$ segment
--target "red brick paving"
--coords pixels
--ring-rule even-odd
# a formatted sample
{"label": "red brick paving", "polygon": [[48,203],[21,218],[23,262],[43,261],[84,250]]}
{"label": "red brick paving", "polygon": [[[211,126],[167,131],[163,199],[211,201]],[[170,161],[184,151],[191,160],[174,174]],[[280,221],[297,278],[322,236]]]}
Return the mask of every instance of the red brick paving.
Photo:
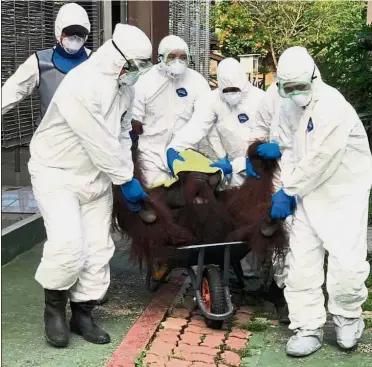
{"label": "red brick paving", "polygon": [[184,343],[191,345],[196,345],[200,344],[201,340],[201,336],[202,338],[203,334],[199,334],[193,333],[188,332],[188,328],[186,328],[185,332],[182,336],[181,334],[181,341]]}
{"label": "red brick paving", "polygon": [[204,354],[212,356],[216,356],[216,351],[215,349],[203,346],[192,346],[185,344],[181,344],[174,350],[174,354],[178,355],[182,355],[185,353],[200,354]]}
{"label": "red brick paving", "polygon": [[203,362],[213,364],[215,356],[212,356],[204,354],[197,354],[187,353],[183,353],[182,355],[185,359],[185,360],[193,362]]}
{"label": "red brick paving", "polygon": [[239,355],[233,352],[229,351],[225,351],[221,356],[221,357],[223,360],[223,362],[235,367],[239,367],[240,365],[241,360]]}
{"label": "red brick paving", "polygon": [[251,318],[249,314],[245,313],[241,313],[238,311],[235,316],[235,320],[238,324],[239,325],[243,326],[250,322]]}
{"label": "red brick paving", "polygon": [[225,339],[225,335],[223,334],[221,335],[207,335],[203,341],[201,345],[204,346],[212,347],[213,348],[217,348],[222,344],[224,339]]}
{"label": "red brick paving", "polygon": [[192,362],[177,359],[173,359],[167,363],[166,366],[167,367],[192,367]]}
{"label": "red brick paving", "polygon": [[234,327],[229,335],[230,337],[234,337],[242,339],[249,339],[249,337],[253,334],[249,331],[246,331],[241,329],[235,328]]}
{"label": "red brick paving", "polygon": [[161,323],[161,326],[165,329],[171,330],[175,330],[179,331],[186,325],[188,321],[184,319],[178,318],[169,317],[166,321]]}
{"label": "red brick paving", "polygon": [[157,294],[153,298],[150,304],[129,331],[106,365],[106,367],[134,367],[135,365],[134,361],[146,347],[154,334],[165,314],[171,305],[185,278],[181,272],[173,272],[172,277],[168,283],[162,286]]}
{"label": "red brick paving", "polygon": [[174,309],[173,310],[171,316],[175,318],[180,318],[185,319],[189,317],[190,317],[190,311],[186,309],[182,308],[176,308]]}
{"label": "red brick paving", "polygon": [[229,337],[226,342],[226,344],[229,348],[237,350],[244,349],[246,346],[247,342],[246,340],[233,337]]}

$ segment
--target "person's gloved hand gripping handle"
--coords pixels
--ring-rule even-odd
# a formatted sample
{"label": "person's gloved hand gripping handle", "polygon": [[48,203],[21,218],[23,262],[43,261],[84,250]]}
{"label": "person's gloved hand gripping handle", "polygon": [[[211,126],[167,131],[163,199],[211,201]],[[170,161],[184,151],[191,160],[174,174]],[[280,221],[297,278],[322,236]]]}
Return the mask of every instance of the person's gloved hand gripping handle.
{"label": "person's gloved hand gripping handle", "polygon": [[130,181],[125,183],[120,186],[120,189],[125,200],[126,204],[131,211],[136,212],[141,211],[142,207],[140,202],[148,197],[147,193],[145,192],[140,183],[136,178],[134,178]]}

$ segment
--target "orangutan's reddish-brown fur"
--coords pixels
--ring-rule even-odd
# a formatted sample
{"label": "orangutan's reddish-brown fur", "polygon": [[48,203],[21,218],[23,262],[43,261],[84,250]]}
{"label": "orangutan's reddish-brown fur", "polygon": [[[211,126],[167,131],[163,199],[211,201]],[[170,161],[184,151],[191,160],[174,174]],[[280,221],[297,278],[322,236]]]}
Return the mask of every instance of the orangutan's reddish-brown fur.
{"label": "orangutan's reddish-brown fur", "polygon": [[[204,176],[210,179],[209,182],[199,178],[192,172],[184,172],[179,174],[179,180],[169,188],[156,188],[148,190],[149,200],[144,203],[145,207],[149,205],[155,210],[157,217],[155,223],[149,224],[142,221],[138,214],[130,211],[126,206],[121,194],[119,187],[114,187],[114,198],[113,219],[119,229],[132,238],[132,254],[141,263],[144,259],[149,264],[153,264],[158,252],[166,246],[179,246],[187,244],[208,243],[245,240],[249,241],[249,246],[259,254],[263,254],[270,250],[275,249],[280,252],[286,242],[285,233],[282,223],[274,235],[270,237],[263,236],[260,231],[263,219],[269,215],[273,187],[272,182],[273,174],[277,166],[276,161],[264,161],[256,156],[257,146],[262,142],[256,142],[249,147],[248,154],[256,171],[261,177],[260,181],[254,178],[247,178],[242,188],[227,190],[219,194],[215,190],[215,186],[212,182],[215,175]],[[140,163],[134,153],[134,175],[145,187]],[[196,197],[207,203],[195,204]]]}
{"label": "orangutan's reddish-brown fur", "polygon": [[243,240],[248,241],[253,251],[259,255],[264,255],[267,251],[271,252],[274,248],[279,255],[286,245],[287,241],[286,232],[282,221],[278,221],[278,228],[274,235],[269,237],[263,236],[261,232],[261,227],[264,220],[270,218],[271,202],[271,198],[274,192],[273,179],[274,174],[278,167],[277,160],[263,160],[257,154],[257,148],[263,142],[257,141],[249,146],[247,154],[251,161],[255,171],[260,176],[260,180],[253,177],[246,178],[244,184],[239,188],[228,190],[224,193],[224,200],[227,206],[229,212],[238,223],[236,230],[229,234],[227,241],[238,240]]}

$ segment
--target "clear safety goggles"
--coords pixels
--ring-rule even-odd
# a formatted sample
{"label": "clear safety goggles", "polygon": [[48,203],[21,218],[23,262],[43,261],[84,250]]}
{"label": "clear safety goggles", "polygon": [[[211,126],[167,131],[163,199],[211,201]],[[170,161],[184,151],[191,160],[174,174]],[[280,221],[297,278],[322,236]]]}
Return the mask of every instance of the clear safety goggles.
{"label": "clear safety goggles", "polygon": [[306,95],[311,92],[312,82],[311,80],[308,81],[284,82],[282,82],[278,81],[277,83],[279,95],[284,98],[290,98],[291,96],[298,95]]}
{"label": "clear safety goggles", "polygon": [[153,65],[150,58],[148,59],[127,59],[126,57],[117,46],[113,40],[112,42],[114,46],[120,53],[126,61],[123,68],[129,73],[133,74],[137,74],[141,75],[147,72]]}
{"label": "clear safety goggles", "polygon": [[141,75],[147,72],[153,65],[150,59],[135,59],[127,60],[126,58],[126,64],[125,62],[124,69],[129,73],[137,74]]}
{"label": "clear safety goggles", "polygon": [[313,80],[317,78],[315,75],[315,71],[316,69],[314,64],[313,75],[309,78],[290,81],[284,81],[277,77],[276,78],[277,82],[276,84],[278,88],[279,95],[284,98],[289,98],[295,95],[307,95],[311,92],[312,84]]}
{"label": "clear safety goggles", "polygon": [[[181,63],[188,64],[190,60],[190,56],[183,50],[173,50],[167,54],[163,55],[161,54],[158,56],[161,57],[166,64],[170,64],[176,61],[177,60],[181,62]],[[177,52],[182,52],[183,54],[179,56],[176,55]]]}

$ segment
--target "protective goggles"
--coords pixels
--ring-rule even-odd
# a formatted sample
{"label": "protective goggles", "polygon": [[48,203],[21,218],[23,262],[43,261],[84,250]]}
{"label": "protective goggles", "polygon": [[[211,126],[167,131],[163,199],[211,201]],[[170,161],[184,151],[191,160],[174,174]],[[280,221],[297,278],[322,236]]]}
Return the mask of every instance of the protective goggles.
{"label": "protective goggles", "polygon": [[137,73],[141,75],[147,72],[153,65],[150,58],[148,59],[132,59],[128,60],[126,57],[117,46],[114,41],[112,41],[113,45],[119,52],[122,55],[126,62],[123,68],[129,73],[137,74]]}
{"label": "protective goggles", "polygon": [[289,82],[285,82],[281,83],[280,81],[277,83],[279,95],[284,98],[290,98],[291,96],[298,95],[307,95],[311,90],[312,85],[312,81],[303,81]]}
{"label": "protective goggles", "polygon": [[[169,64],[177,60],[177,59],[181,62],[187,64],[188,64],[190,60],[190,56],[183,50],[172,50],[172,51],[166,54],[160,54],[159,57],[161,57],[166,64]],[[178,56],[175,54],[179,52],[182,52],[183,54],[179,56]]]}
{"label": "protective goggles", "polygon": [[292,81],[282,81],[280,78],[276,77],[277,82],[276,84],[278,88],[279,95],[284,98],[289,98],[295,95],[307,95],[311,92],[312,84],[313,80],[317,78],[314,74],[315,74],[315,65],[312,75],[309,79],[300,79]]}

